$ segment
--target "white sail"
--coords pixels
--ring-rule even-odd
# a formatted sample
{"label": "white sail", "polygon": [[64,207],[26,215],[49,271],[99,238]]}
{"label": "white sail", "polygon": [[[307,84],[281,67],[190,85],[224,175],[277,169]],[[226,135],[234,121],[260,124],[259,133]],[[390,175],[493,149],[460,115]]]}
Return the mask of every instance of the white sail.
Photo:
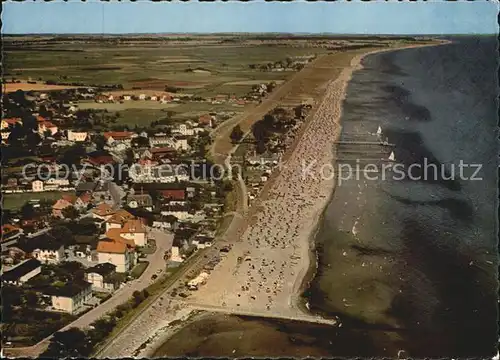
{"label": "white sail", "polygon": [[378,126],[377,133],[375,134],[380,135],[382,134],[382,130],[380,126]]}
{"label": "white sail", "polygon": [[388,159],[391,161],[395,161],[395,155],[393,151],[392,151]]}

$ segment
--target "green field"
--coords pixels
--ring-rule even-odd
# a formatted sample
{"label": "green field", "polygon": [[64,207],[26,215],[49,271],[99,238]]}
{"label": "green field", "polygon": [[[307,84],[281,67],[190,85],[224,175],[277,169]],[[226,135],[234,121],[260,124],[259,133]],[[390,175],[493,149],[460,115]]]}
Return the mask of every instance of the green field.
{"label": "green field", "polygon": [[28,193],[6,194],[2,194],[2,208],[10,210],[16,209],[20,209],[27,201],[32,200],[46,200],[55,201],[61,198],[62,195],[66,193],[63,192],[55,191],[49,191],[51,192],[33,193]]}
{"label": "green field", "polygon": [[[89,44],[80,44],[69,42],[63,42],[43,45],[43,51],[39,51],[41,46],[27,45],[18,46],[15,51],[5,50],[4,74],[6,79],[13,77],[20,79],[49,80],[72,82],[76,81],[92,84],[122,84],[125,89],[135,88],[162,90],[167,85],[178,86],[195,94],[206,95],[214,95],[221,92],[232,92],[239,95],[248,92],[252,86],[244,82],[259,80],[264,81],[283,80],[292,75],[294,71],[274,72],[266,72],[249,68],[249,64],[261,64],[284,60],[288,57],[311,55],[327,51],[320,48],[304,48],[288,46],[267,46],[263,45],[239,46],[232,45],[222,46],[199,46],[171,45],[162,43],[147,45],[131,46],[115,44],[111,45],[94,41]],[[235,82],[240,82],[239,86],[231,86]]]}

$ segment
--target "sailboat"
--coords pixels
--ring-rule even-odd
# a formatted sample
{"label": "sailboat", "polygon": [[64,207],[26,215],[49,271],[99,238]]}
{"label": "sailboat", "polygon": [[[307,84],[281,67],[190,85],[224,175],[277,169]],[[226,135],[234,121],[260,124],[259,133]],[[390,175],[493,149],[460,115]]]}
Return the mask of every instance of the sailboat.
{"label": "sailboat", "polygon": [[393,151],[392,151],[388,158],[388,160],[393,161],[395,161],[395,155]]}
{"label": "sailboat", "polygon": [[380,136],[382,135],[382,130],[380,126],[379,125],[376,133],[379,137]]}

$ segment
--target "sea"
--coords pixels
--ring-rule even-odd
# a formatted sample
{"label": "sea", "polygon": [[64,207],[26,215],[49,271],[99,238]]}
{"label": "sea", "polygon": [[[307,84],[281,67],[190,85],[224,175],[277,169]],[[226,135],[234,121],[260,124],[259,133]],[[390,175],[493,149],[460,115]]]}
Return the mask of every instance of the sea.
{"label": "sea", "polygon": [[[415,48],[369,55],[363,59],[363,69],[355,72],[347,90],[342,119],[341,143],[332,145],[336,154],[340,180],[325,211],[316,236],[317,270],[304,295],[311,311],[327,316],[338,316],[345,329],[361,329],[372,334],[370,341],[352,344],[353,348],[375,347],[373,355],[425,357],[488,357],[496,354],[498,302],[498,112],[498,38],[488,36],[468,37],[451,38],[452,43],[440,46]],[[403,172],[396,172],[396,163]]]}
{"label": "sea", "polygon": [[[340,142],[332,141],[341,178],[324,212],[314,239],[317,262],[304,290],[303,300],[311,312],[338,319],[338,326],[332,326],[273,319],[219,314],[207,314],[185,326],[154,353],[154,357],[171,356],[280,357],[409,358],[491,358],[497,353],[498,267],[498,181],[497,40],[490,37],[461,37],[452,39],[452,44],[400,50],[369,55],[362,62],[364,68],[354,73],[345,98]],[[390,168],[383,177],[383,165]],[[462,174],[457,168],[462,161]],[[396,172],[396,165],[405,171]]]}

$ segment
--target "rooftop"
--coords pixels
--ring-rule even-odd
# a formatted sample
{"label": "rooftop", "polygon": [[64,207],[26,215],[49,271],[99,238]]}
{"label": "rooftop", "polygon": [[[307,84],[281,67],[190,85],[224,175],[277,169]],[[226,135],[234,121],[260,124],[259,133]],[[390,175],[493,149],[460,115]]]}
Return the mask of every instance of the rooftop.
{"label": "rooftop", "polygon": [[108,253],[125,254],[127,251],[127,245],[124,243],[120,241],[106,240],[102,240],[104,241],[99,241],[97,247],[97,252],[104,253]]}
{"label": "rooftop", "polygon": [[73,297],[81,293],[85,290],[91,288],[91,284],[85,281],[75,281],[67,283],[61,287],[54,286],[48,287],[43,290],[44,294],[56,296],[69,297]]}
{"label": "rooftop", "polygon": [[89,273],[97,273],[103,276],[106,276],[111,274],[116,271],[116,267],[114,264],[108,263],[102,263],[95,266],[89,268],[84,272]]}
{"label": "rooftop", "polygon": [[19,280],[19,278],[28,273],[41,266],[40,261],[34,259],[30,259],[17,265],[11,269],[7,271],[2,274],[2,280],[9,281],[15,281]]}

